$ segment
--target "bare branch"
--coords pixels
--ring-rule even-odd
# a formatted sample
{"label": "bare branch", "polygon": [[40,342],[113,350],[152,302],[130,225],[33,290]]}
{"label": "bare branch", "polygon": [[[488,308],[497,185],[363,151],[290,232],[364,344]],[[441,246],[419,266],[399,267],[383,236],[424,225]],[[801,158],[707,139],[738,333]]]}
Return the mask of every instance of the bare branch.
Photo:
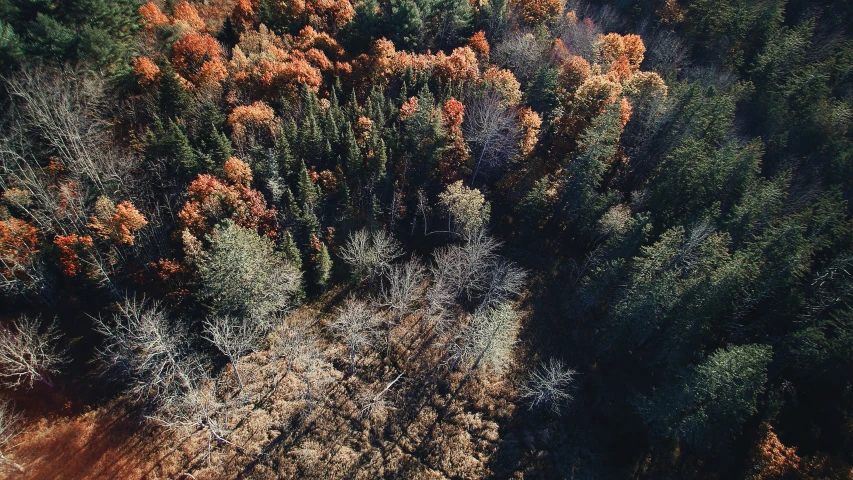
{"label": "bare branch", "polygon": [[130,297],[118,305],[118,312],[109,320],[95,319],[95,328],[105,337],[104,344],[98,351],[102,364],[116,379],[127,383],[128,394],[137,401],[143,401],[156,408],[162,408],[179,401],[181,396],[194,388],[194,378],[201,369],[198,361],[186,353],[185,336],[181,330],[171,327],[171,323],[157,302],[138,301]]}
{"label": "bare branch", "polygon": [[216,316],[207,320],[204,325],[205,339],[209,341],[227,357],[233,368],[241,391],[243,387],[243,381],[238,368],[240,358],[250,352],[258,349],[262,340],[268,329],[264,323],[248,319],[236,319],[226,316]]}
{"label": "bare branch", "polygon": [[360,279],[368,278],[372,281],[388,271],[393,261],[403,254],[399,242],[389,234],[383,231],[371,232],[363,228],[362,230],[349,234],[346,245],[342,248],[339,255],[346,262],[355,269],[356,273]]}
{"label": "bare branch", "polygon": [[479,311],[473,315],[468,324],[464,326],[448,345],[450,354],[449,359],[451,371],[458,365],[466,367],[470,373],[482,365],[488,365],[498,372],[502,371],[511,360],[512,353],[519,329],[517,312],[508,304],[502,304],[496,308]]}
{"label": "bare branch", "polygon": [[67,361],[65,357],[65,351],[58,347],[58,342],[61,336],[55,323],[50,323],[43,333],[39,333],[41,323],[39,318],[30,318],[23,316],[13,322],[11,329],[0,327],[0,383],[9,388],[17,388],[21,387],[32,388],[36,382],[44,382],[50,385],[49,375],[58,373],[60,366]]}
{"label": "bare branch", "polygon": [[408,262],[392,265],[389,270],[387,287],[383,288],[378,303],[395,311],[395,315],[398,320],[403,315],[409,313],[420,297],[419,293],[426,279],[426,271],[424,266],[415,258]]}
{"label": "bare branch", "polygon": [[566,367],[562,361],[551,358],[548,363],[540,363],[532,373],[527,384],[520,388],[521,397],[525,399],[531,409],[538,408],[547,408],[552,412],[559,415],[561,407],[571,401],[573,397],[569,391],[574,382],[575,370]]}
{"label": "bare branch", "polygon": [[16,436],[20,433],[23,416],[14,410],[10,401],[2,401],[0,404],[0,466],[8,466],[20,472],[24,472],[24,468],[10,459],[6,455],[7,448],[13,446],[12,443]]}
{"label": "bare branch", "polygon": [[374,347],[381,336],[379,317],[372,311],[366,303],[349,297],[340,310],[336,320],[329,325],[332,332],[348,345],[351,371],[354,372],[356,355],[364,349]]}

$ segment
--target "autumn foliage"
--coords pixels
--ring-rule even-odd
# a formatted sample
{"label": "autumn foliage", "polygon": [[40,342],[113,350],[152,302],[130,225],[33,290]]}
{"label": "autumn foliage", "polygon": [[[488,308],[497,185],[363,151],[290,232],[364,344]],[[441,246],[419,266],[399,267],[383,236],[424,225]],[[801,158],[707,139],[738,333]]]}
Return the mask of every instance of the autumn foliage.
{"label": "autumn foliage", "polygon": [[796,448],[790,448],[782,444],[770,425],[765,423],[761,427],[760,437],[753,449],[752,460],[756,472],[751,476],[749,480],[775,480],[786,478],[785,476],[798,470],[801,461],[796,452]]}
{"label": "autumn foliage", "polygon": [[161,76],[161,72],[158,66],[149,58],[145,56],[136,58],[133,62],[134,74],[135,74],[141,87],[146,88],[150,88],[157,84]]}
{"label": "autumn foliage", "polygon": [[251,176],[248,165],[233,157],[226,164],[226,174],[230,180],[226,182],[208,174],[199,175],[187,188],[188,200],[178,215],[180,227],[197,239],[202,239],[213,230],[214,226],[224,219],[231,219],[242,227],[252,229],[263,235],[277,237],[276,208],[268,208],[262,194],[248,187]]}
{"label": "autumn foliage", "polygon": [[154,2],[148,2],[139,9],[140,15],[144,21],[147,29],[152,29],[169,23],[169,19]]}
{"label": "autumn foliage", "polygon": [[81,259],[93,245],[93,241],[91,236],[80,236],[76,234],[70,234],[55,237],[54,242],[59,251],[59,265],[63,274],[69,277],[75,277],[84,270]]}
{"label": "autumn foliage", "polygon": [[11,279],[17,276],[21,267],[29,264],[38,250],[38,237],[36,228],[22,220],[13,217],[6,220],[0,221],[0,273],[4,278]]}
{"label": "autumn foliage", "polygon": [[149,223],[131,202],[125,201],[116,205],[106,197],[100,197],[96,203],[95,212],[88,226],[102,238],[110,240],[117,244],[134,245],[134,234]]}
{"label": "autumn foliage", "polygon": [[515,0],[511,2],[511,6],[518,11],[523,20],[531,25],[537,25],[557,17],[562,13],[564,6],[564,0]]}
{"label": "autumn foliage", "polygon": [[189,32],[176,41],[172,48],[171,57],[172,64],[179,75],[196,86],[204,86],[217,84],[227,78],[228,74],[224,60],[224,53],[220,44],[211,36],[205,33]]}

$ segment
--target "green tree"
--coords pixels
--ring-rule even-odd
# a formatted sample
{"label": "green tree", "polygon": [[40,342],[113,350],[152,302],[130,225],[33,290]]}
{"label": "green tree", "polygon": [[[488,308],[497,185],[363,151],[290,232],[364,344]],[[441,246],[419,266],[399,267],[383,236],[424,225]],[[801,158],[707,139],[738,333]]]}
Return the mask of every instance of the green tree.
{"label": "green tree", "polygon": [[321,289],[326,287],[332,270],[332,261],[326,245],[321,241],[319,241],[319,250],[316,252],[312,266],[312,278],[315,285]]}
{"label": "green tree", "polygon": [[763,393],[767,379],[767,369],[772,357],[771,346],[753,344],[719,349],[691,371],[683,381],[664,387],[649,399],[643,402],[641,408],[642,415],[653,431],[662,436],[672,436],[698,448],[708,450],[728,444],[738,436],[745,421],[755,413],[759,395]]}
{"label": "green tree", "polygon": [[213,234],[209,236],[210,249],[203,253],[198,264],[200,287],[197,294],[200,300],[206,304],[214,315],[265,320],[271,315],[291,307],[294,297],[300,288],[301,274],[286,257],[284,253],[275,250],[273,242],[267,238],[259,236],[255,231],[240,227],[231,221],[227,220],[215,228]]}

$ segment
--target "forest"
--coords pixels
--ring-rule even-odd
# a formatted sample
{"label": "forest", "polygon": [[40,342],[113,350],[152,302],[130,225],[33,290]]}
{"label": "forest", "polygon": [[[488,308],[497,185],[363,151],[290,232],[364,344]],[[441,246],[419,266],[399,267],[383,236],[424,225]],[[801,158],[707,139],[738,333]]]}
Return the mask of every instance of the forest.
{"label": "forest", "polygon": [[853,480],[853,2],[840,0],[111,0],[0,0],[0,478],[21,479],[410,479],[642,479]]}

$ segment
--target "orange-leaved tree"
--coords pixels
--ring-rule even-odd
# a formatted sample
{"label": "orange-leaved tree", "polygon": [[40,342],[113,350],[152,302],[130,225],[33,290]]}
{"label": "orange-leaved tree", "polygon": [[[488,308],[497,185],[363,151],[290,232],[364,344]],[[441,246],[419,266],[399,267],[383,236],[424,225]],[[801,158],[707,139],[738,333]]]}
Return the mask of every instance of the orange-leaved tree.
{"label": "orange-leaved tree", "polygon": [[225,170],[228,177],[226,181],[208,174],[200,174],[187,188],[188,200],[178,215],[180,230],[186,232],[196,240],[202,239],[213,231],[214,226],[225,219],[231,219],[241,227],[255,230],[259,233],[272,238],[278,235],[277,212],[274,207],[268,207],[261,193],[249,187],[251,175],[248,165],[236,158],[232,158],[226,164]]}
{"label": "orange-leaved tree", "polygon": [[100,196],[96,202],[95,207],[95,214],[88,225],[100,238],[111,240],[117,244],[134,245],[135,233],[149,223],[130,201],[125,201],[115,205],[108,197]]}

